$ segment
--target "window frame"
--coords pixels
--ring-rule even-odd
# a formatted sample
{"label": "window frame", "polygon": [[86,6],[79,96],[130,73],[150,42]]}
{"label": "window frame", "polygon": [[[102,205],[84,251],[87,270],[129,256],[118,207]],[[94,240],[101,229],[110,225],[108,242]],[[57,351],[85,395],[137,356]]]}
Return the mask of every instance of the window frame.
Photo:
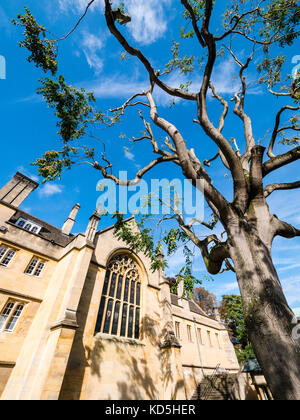
{"label": "window frame", "polygon": [[221,350],[222,350],[220,339],[220,337],[219,333],[215,333],[216,340],[218,349]]}
{"label": "window frame", "polygon": [[[4,268],[8,268],[11,262],[15,256],[17,252],[17,249],[3,243],[0,243],[0,250],[5,250],[3,254],[0,258],[0,267]],[[9,260],[7,264],[2,263],[8,258],[9,258]],[[1,251],[0,253],[1,255]]]}
{"label": "window frame", "polygon": [[175,321],[175,335],[178,340],[181,340],[180,322],[179,321]]}
{"label": "window frame", "polygon": [[207,330],[207,334],[209,347],[211,347],[212,349],[213,345],[211,331]]}
{"label": "window frame", "polygon": [[[2,308],[0,312],[0,317],[2,317],[8,305],[13,304],[13,305],[10,309],[10,311],[5,321],[4,322],[2,328],[0,325],[0,333],[12,334],[14,333],[19,322],[25,311],[28,302],[13,299],[9,299]],[[9,330],[7,328],[10,323],[13,322],[13,318],[16,318],[15,314],[18,309],[19,306],[23,306],[13,325],[13,329]]]}
{"label": "window frame", "polygon": [[[43,227],[34,222],[29,219],[25,219],[24,217],[20,217],[15,224],[15,226],[16,226],[31,233],[38,235],[40,232],[42,228]],[[29,230],[25,228],[28,226],[30,226]],[[23,224],[21,227],[20,223],[24,223]]]}
{"label": "window frame", "polygon": [[202,330],[200,327],[197,327],[197,333],[198,339],[200,343],[200,345],[202,345],[203,347],[204,343],[203,337]]}
{"label": "window frame", "polygon": [[193,343],[192,334],[192,326],[188,324],[187,325],[187,333],[188,341],[189,343]]}
{"label": "window frame", "polygon": [[[37,256],[33,256],[30,261],[25,270],[24,273],[25,274],[32,277],[41,278],[46,265],[47,261]],[[34,260],[36,263],[32,270],[32,271],[30,274],[28,271]],[[36,275],[37,270],[38,271],[41,264],[43,264],[42,268],[40,270],[38,275]]]}
{"label": "window frame", "polygon": [[140,340],[141,326],[142,300],[142,273],[140,268],[134,257],[124,252],[116,255],[110,259],[107,265],[104,279],[100,303],[95,327],[94,336],[100,333],[115,337],[136,340]]}

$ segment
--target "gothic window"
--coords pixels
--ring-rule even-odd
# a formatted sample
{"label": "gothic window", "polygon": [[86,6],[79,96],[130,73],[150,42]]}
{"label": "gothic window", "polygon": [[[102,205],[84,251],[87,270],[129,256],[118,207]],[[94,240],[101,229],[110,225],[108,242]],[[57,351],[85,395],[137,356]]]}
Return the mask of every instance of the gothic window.
{"label": "gothic window", "polygon": [[14,256],[16,252],[15,250],[5,246],[6,245],[0,245],[0,265],[6,267],[8,266]]}
{"label": "gothic window", "polygon": [[13,332],[14,329],[23,311],[25,306],[24,303],[9,301],[6,305],[2,311],[0,315],[0,332],[2,331],[9,332]]}
{"label": "gothic window", "polygon": [[140,271],[136,263],[126,254],[122,254],[113,258],[108,265],[104,281],[102,296],[95,330],[95,334],[100,332],[108,334],[131,338],[139,339],[140,335],[141,297],[141,288]]}
{"label": "gothic window", "polygon": [[38,259],[40,258],[34,257],[31,261],[25,272],[26,274],[35,276],[36,277],[40,277],[42,271],[46,263],[45,262],[45,261]]}

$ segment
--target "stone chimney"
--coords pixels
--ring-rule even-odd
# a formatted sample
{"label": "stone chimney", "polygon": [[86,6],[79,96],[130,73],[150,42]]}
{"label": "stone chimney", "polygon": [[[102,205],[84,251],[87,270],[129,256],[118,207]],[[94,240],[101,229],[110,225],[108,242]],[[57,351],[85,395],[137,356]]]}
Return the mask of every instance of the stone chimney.
{"label": "stone chimney", "polygon": [[221,323],[222,323],[222,322],[219,310],[218,311],[218,306],[216,297],[214,295],[213,300],[213,305],[214,303],[213,311],[213,315],[214,319]]}
{"label": "stone chimney", "polygon": [[69,235],[71,232],[75,222],[77,214],[80,208],[80,204],[76,204],[72,209],[70,214],[63,226],[62,231],[64,234]]}
{"label": "stone chimney", "polygon": [[99,222],[102,219],[98,210],[95,210],[95,211],[91,217],[90,217],[88,226],[85,235],[88,240],[92,242],[94,241],[98,226]]}
{"label": "stone chimney", "polygon": [[23,202],[30,194],[32,192],[39,186],[39,184],[21,173],[17,172],[15,176],[0,190],[0,200],[1,200],[15,207],[19,207]]}

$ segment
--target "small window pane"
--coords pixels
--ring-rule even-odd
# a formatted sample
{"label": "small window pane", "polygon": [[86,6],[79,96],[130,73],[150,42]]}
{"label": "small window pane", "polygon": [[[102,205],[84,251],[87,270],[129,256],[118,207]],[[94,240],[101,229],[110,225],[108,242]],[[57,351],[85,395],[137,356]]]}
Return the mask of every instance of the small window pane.
{"label": "small window pane", "polygon": [[130,303],[134,304],[135,294],[135,283],[137,283],[133,280],[132,279],[131,286],[130,301]]}
{"label": "small window pane", "polygon": [[38,266],[34,274],[34,276],[39,277],[45,265],[45,263],[44,262],[40,262],[38,265]]}
{"label": "small window pane", "polygon": [[24,226],[26,222],[24,220],[20,220],[19,222],[18,220],[17,226],[21,227],[25,227]]}
{"label": "small window pane", "polygon": [[7,325],[6,330],[7,331],[11,332],[13,331],[16,324],[21,315],[22,312],[24,308],[24,305],[18,304],[14,312]]}
{"label": "small window pane", "polygon": [[139,339],[140,329],[140,310],[138,307],[136,310],[135,327],[135,338],[138,339]]}
{"label": "small window pane", "polygon": [[0,249],[0,260],[3,258],[7,250],[8,249],[3,247],[1,248]]}
{"label": "small window pane", "polygon": [[34,258],[34,260],[33,258],[25,273],[28,274],[32,274],[35,268],[38,263],[38,259]]}
{"label": "small window pane", "polygon": [[103,315],[105,306],[106,298],[104,297],[102,297],[100,305],[100,307],[97,319],[95,330],[95,334],[99,333],[101,331],[101,327],[103,319]]}
{"label": "small window pane", "polygon": [[107,295],[108,288],[110,275],[110,271],[108,269],[105,277],[105,279],[103,289],[103,295]]}
{"label": "small window pane", "polygon": [[128,337],[131,338],[133,337],[133,319],[134,313],[134,309],[131,305],[129,312],[129,316],[128,329]]}
{"label": "small window pane", "polygon": [[32,225],[30,224],[26,224],[25,228],[24,229],[28,231],[30,231],[32,227]]}
{"label": "small window pane", "polygon": [[115,292],[116,282],[117,275],[114,272],[111,279],[110,293],[109,294],[110,297],[114,297]]}
{"label": "small window pane", "polygon": [[136,305],[139,306],[140,306],[140,283],[137,283],[136,290]]}
{"label": "small window pane", "polygon": [[32,233],[37,233],[38,229],[37,227],[33,227],[31,230]]}
{"label": "small window pane", "polygon": [[121,327],[121,331],[120,335],[124,337],[126,334],[127,315],[128,309],[128,305],[126,304],[123,305],[122,322]]}
{"label": "small window pane", "polygon": [[8,266],[10,262],[15,254],[15,251],[9,251],[3,260],[1,264],[3,266]]}
{"label": "small window pane", "polygon": [[123,284],[123,276],[120,275],[118,281],[117,296],[116,294],[117,299],[121,299],[122,290]]}
{"label": "small window pane", "polygon": [[110,328],[112,316],[112,311],[113,301],[111,300],[110,299],[107,306],[105,322],[103,332],[107,334],[110,332]]}
{"label": "small window pane", "polygon": [[1,331],[5,324],[14,306],[14,303],[12,302],[8,302],[1,315],[0,316],[0,331]]}
{"label": "small window pane", "polygon": [[127,302],[128,302],[129,286],[129,280],[127,277],[125,284],[124,297],[124,301]]}
{"label": "small window pane", "polygon": [[113,322],[112,333],[114,335],[116,335],[118,331],[119,312],[120,310],[120,302],[116,302],[115,306]]}

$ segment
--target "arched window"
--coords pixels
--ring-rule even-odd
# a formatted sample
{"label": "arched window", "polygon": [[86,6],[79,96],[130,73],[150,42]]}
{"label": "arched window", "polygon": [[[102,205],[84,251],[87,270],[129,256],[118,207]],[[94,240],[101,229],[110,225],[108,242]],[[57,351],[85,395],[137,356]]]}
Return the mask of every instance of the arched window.
{"label": "arched window", "polygon": [[102,297],[95,330],[95,334],[100,332],[108,334],[131,338],[139,339],[140,333],[140,319],[141,291],[140,272],[136,263],[126,254],[122,254],[115,257],[109,262],[105,277],[103,288]]}

